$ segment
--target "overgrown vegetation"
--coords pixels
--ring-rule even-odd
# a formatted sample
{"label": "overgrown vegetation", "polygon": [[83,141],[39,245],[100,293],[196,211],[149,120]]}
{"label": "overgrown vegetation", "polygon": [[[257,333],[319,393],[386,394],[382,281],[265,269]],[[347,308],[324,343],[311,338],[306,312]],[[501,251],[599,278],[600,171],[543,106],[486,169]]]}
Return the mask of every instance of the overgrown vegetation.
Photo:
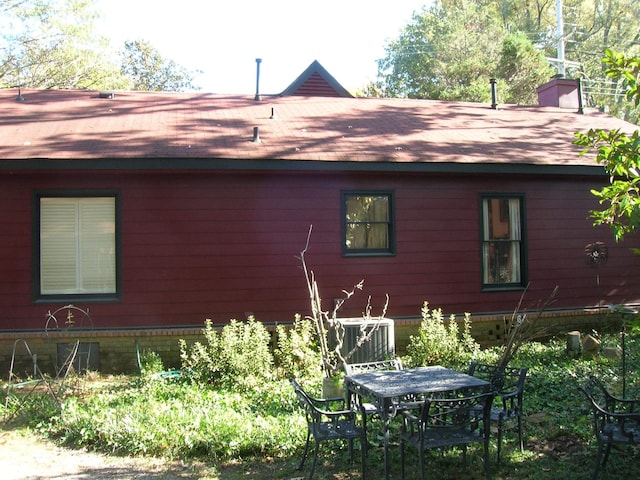
{"label": "overgrown vegetation", "polygon": [[[143,374],[138,377],[101,378],[91,375],[78,383],[82,388],[65,398],[59,410],[44,390],[19,413],[12,403],[0,409],[6,418],[14,413],[11,423],[25,425],[66,445],[117,454],[146,455],[213,462],[221,478],[287,479],[300,475],[295,470],[304,446],[306,426],[286,377],[293,374],[302,379],[307,387],[319,394],[321,381],[317,360],[317,352],[309,340],[312,328],[304,319],[298,319],[291,330],[280,331],[273,359],[264,352],[270,341],[254,319],[233,323],[216,332],[208,321],[204,328],[207,342],[184,348],[184,367],[179,375],[162,375],[160,359],[151,352],[145,352],[141,359]],[[589,374],[596,373],[615,393],[621,390],[621,361],[600,356],[590,359],[577,359],[566,354],[563,338],[544,343],[527,342],[512,357],[512,366],[529,366],[525,402],[525,453],[518,452],[513,431],[507,433],[502,466],[492,465],[496,478],[509,479],[532,478],[546,480],[560,478],[589,479],[596,448],[587,404],[575,387]],[[481,350],[469,335],[469,317],[460,326],[455,322],[446,322],[440,309],[431,309],[425,303],[421,331],[412,341],[410,356],[403,358],[406,364],[416,365],[438,363],[463,370],[471,359],[496,364],[502,353],[502,347]],[[323,463],[316,471],[318,480],[359,478],[358,462],[347,462],[347,450],[332,450],[325,446],[322,455]],[[480,456],[471,448],[470,464],[465,466],[456,450],[431,456],[428,464],[438,469],[440,478],[474,478]],[[639,353],[640,339],[635,331],[627,339],[627,397],[640,396]],[[607,478],[632,477],[636,471],[637,457],[614,451],[607,469]],[[368,452],[368,478],[380,478],[382,466],[381,449],[373,448]],[[392,448],[392,471],[399,471],[399,453]],[[603,337],[603,345],[619,344],[619,335]],[[206,370],[206,375],[194,375],[196,369]],[[410,477],[418,472],[408,471]]]}
{"label": "overgrown vegetation", "polygon": [[435,364],[446,365],[452,368],[460,368],[468,364],[470,360],[478,354],[480,347],[471,335],[471,323],[470,314],[466,313],[460,325],[453,314],[446,320],[441,308],[429,309],[429,302],[424,302],[422,309],[422,321],[417,335],[411,336],[407,351],[407,357],[404,363],[408,366],[435,365]]}
{"label": "overgrown vegetation", "polygon": [[206,319],[203,333],[206,343],[196,342],[192,347],[188,346],[184,340],[180,341],[181,358],[185,376],[195,383],[202,385],[210,384],[217,387],[236,389],[241,391],[250,390],[265,384],[273,379],[273,357],[270,347],[270,334],[262,323],[257,321],[252,316],[245,322],[241,322],[234,319],[228,324],[223,327],[220,333],[214,328],[210,319]]}
{"label": "overgrown vegetation", "polygon": [[289,328],[279,324],[276,329],[277,346],[274,351],[278,375],[282,378],[316,378],[321,376],[322,356],[319,349],[315,329],[311,320],[296,315],[293,327]]}

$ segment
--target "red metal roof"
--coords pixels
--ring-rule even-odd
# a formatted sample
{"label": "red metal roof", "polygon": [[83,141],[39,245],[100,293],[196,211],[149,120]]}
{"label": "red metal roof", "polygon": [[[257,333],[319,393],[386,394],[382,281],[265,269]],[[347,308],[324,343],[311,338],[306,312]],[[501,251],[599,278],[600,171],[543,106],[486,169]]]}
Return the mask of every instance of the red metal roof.
{"label": "red metal roof", "polygon": [[[636,126],[594,111],[581,115],[572,110],[549,107],[500,106],[496,111],[485,104],[425,100],[315,97],[265,97],[257,102],[252,96],[226,96],[198,93],[116,92],[113,99],[102,98],[94,91],[44,90],[22,90],[23,101],[17,101],[17,89],[0,90],[0,160],[40,159],[121,159],[148,158],[249,160],[254,159],[297,160],[331,162],[423,163],[569,165],[593,165],[593,157],[578,157],[579,149],[572,144],[575,132],[595,128],[635,130]],[[254,127],[258,127],[262,143],[252,142]]]}

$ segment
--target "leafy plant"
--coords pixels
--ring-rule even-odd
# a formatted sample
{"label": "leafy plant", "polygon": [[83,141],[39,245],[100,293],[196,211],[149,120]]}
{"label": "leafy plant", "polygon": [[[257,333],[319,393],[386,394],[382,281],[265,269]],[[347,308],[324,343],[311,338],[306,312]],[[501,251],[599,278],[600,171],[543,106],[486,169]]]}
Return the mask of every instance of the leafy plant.
{"label": "leafy plant", "polygon": [[160,373],[164,371],[164,365],[162,360],[160,356],[157,352],[153,351],[149,351],[145,350],[141,354],[139,359],[142,377],[149,377]]}
{"label": "leafy plant", "polygon": [[[585,147],[581,155],[597,150],[596,161],[602,165],[610,178],[610,183],[599,190],[590,191],[605,208],[589,212],[596,225],[609,225],[616,241],[621,241],[625,235],[635,232],[640,226],[640,132],[636,130],[629,134],[618,129],[607,131],[600,129],[591,129],[586,133],[576,132],[575,144]],[[607,67],[606,73],[612,79],[623,79],[626,87],[626,98],[637,107],[640,103],[640,56],[627,57],[607,49],[603,62]]]}
{"label": "leafy plant", "polygon": [[300,315],[296,315],[293,326],[288,328],[283,325],[276,326],[277,344],[274,353],[279,376],[283,378],[313,379],[318,377],[321,373],[320,367],[322,362],[313,324],[309,319],[302,318]]}
{"label": "leafy plant", "polygon": [[410,366],[422,366],[440,364],[449,366],[466,365],[473,356],[479,352],[480,346],[471,335],[471,325],[470,314],[466,313],[462,322],[462,331],[456,319],[452,314],[446,322],[441,308],[429,309],[429,302],[424,302],[422,309],[422,321],[417,335],[411,335],[407,349],[406,363]]}
{"label": "leafy plant", "polygon": [[270,335],[266,328],[261,322],[257,322],[254,317],[249,317],[247,321],[243,322],[232,319],[229,324],[225,325],[219,334],[215,329],[210,319],[206,319],[203,331],[206,343],[196,342],[190,349],[184,340],[180,340],[181,359],[183,368],[195,382],[202,384],[215,384],[219,386],[248,390],[272,379],[273,375],[273,356],[270,349]]}

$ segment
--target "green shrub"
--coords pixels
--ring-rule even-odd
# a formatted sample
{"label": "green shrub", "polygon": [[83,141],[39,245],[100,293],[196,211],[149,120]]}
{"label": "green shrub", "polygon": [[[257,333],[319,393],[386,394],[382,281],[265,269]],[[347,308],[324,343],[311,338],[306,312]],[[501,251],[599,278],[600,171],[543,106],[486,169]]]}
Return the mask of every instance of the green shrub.
{"label": "green shrub", "polygon": [[140,355],[139,360],[142,377],[150,377],[154,375],[158,374],[164,371],[164,365],[162,360],[160,356],[157,352],[149,350],[144,350]]}
{"label": "green shrub", "polygon": [[313,323],[307,319],[303,319],[300,315],[296,315],[293,326],[289,328],[279,324],[276,329],[277,337],[277,346],[274,351],[278,374],[282,378],[314,379],[322,375],[321,367],[322,360],[316,339],[316,335]]}
{"label": "green shrub", "polygon": [[417,335],[411,335],[407,349],[406,365],[414,367],[439,364],[449,367],[465,368],[469,361],[480,351],[480,347],[470,334],[471,326],[470,314],[465,314],[461,329],[453,314],[446,323],[441,308],[430,310],[429,305],[426,301],[422,309],[422,321]]}
{"label": "green shrub", "polygon": [[270,349],[270,335],[262,323],[256,321],[252,316],[247,321],[241,322],[233,319],[218,332],[214,329],[211,320],[207,319],[203,331],[206,343],[197,342],[189,348],[184,340],[180,340],[182,367],[195,382],[203,384],[213,384],[217,386],[245,390],[252,389],[273,378],[273,356]]}

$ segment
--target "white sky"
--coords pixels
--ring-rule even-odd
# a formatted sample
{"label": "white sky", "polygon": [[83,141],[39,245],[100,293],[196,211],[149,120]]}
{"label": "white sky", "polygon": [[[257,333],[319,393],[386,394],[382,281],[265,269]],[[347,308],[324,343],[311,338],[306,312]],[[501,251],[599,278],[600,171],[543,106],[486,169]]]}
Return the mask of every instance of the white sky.
{"label": "white sky", "polygon": [[200,70],[204,73],[194,81],[204,92],[254,94],[256,89],[256,58],[261,58],[260,75],[260,94],[280,93],[316,59],[345,89],[354,90],[377,78],[377,59],[384,58],[384,47],[388,41],[397,38],[401,28],[409,22],[414,12],[420,12],[428,0],[396,0],[390,3],[378,0],[183,0],[99,0],[95,3],[102,11],[101,31],[112,39],[112,48],[120,50],[125,40],[146,39],[165,57],[191,70]]}

